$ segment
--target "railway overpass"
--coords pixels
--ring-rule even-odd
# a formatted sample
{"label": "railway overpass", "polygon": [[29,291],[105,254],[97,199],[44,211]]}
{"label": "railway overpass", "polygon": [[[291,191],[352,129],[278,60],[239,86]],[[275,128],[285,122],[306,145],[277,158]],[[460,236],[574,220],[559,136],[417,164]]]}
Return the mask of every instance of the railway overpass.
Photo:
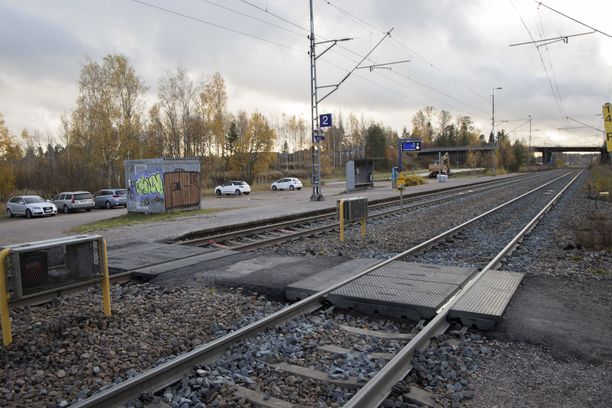
{"label": "railway overpass", "polygon": [[532,146],[532,150],[535,152],[538,152],[542,154],[542,159],[543,163],[548,164],[552,163],[553,155],[555,153],[579,153],[583,152],[600,153],[600,159],[602,163],[603,163],[609,160],[609,154],[603,146],[578,146]]}
{"label": "railway overpass", "polygon": [[[531,146],[533,152],[542,153],[543,163],[552,163],[553,154],[566,152],[569,153],[600,153],[600,158],[602,163],[608,162],[610,158],[609,154],[603,146],[583,146],[576,145],[572,146]],[[495,145],[491,144],[471,146],[453,146],[431,147],[423,148],[418,152],[419,156],[428,156],[433,158],[437,158],[438,154],[448,153],[452,160],[457,160],[461,161],[465,160],[465,156],[469,151],[476,152],[489,152],[495,149]]]}

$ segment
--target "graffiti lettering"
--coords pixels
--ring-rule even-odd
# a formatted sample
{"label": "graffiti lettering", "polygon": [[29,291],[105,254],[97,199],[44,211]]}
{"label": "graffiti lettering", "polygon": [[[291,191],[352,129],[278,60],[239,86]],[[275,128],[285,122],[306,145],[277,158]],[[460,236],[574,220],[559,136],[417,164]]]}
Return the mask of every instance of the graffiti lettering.
{"label": "graffiti lettering", "polygon": [[163,197],[163,186],[161,174],[157,172],[158,173],[144,174],[140,175],[135,181],[135,190],[137,195],[141,198],[156,198]]}

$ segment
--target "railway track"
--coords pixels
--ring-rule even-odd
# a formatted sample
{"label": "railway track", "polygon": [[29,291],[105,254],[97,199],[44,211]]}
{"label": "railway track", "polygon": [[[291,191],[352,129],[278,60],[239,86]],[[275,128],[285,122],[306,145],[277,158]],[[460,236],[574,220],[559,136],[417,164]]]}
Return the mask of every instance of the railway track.
{"label": "railway track", "polygon": [[[295,376],[311,378],[307,382],[318,384],[318,390],[334,390],[335,394],[324,391],[325,396],[336,395],[336,402],[346,407],[375,407],[381,404],[396,384],[409,373],[414,352],[428,342],[431,337],[448,329],[449,312],[489,270],[496,268],[571,184],[579,175],[564,174],[409,249],[362,271],[315,294],[195,349],[76,404],[75,407],[97,407],[114,406],[142,396],[144,392],[151,393],[166,389],[166,394],[172,401],[180,389],[204,389],[203,398],[229,391],[242,401],[271,406],[294,406],[291,402],[282,399],[282,389],[275,395],[256,393],[258,379],[283,373],[285,383]],[[351,355],[345,350],[331,347],[321,350],[319,344],[297,345],[297,338],[288,340],[287,335],[311,331],[329,331],[328,320],[324,318],[322,327],[316,327],[317,317],[304,318],[315,312],[321,315],[327,296],[338,289],[391,263],[421,254],[459,233],[472,234],[475,238],[490,218],[490,223],[499,223],[500,218],[512,218],[514,223],[521,223],[520,227],[516,227],[488,254],[486,263],[479,254],[477,273],[466,280],[455,294],[427,324],[399,327],[397,332],[359,333],[356,327],[340,328],[356,338],[347,342],[357,344],[360,336],[367,336],[370,340],[383,337],[392,337],[393,346],[382,346],[393,350],[394,355],[374,355],[377,373],[370,378],[350,376],[346,379],[344,370],[330,370],[330,362],[336,361],[329,354]],[[274,358],[265,358],[271,351],[271,344],[281,345],[275,348],[288,351],[288,361],[279,361],[279,355],[272,353]],[[532,211],[521,211],[525,206],[522,201],[535,197],[540,206]],[[324,361],[319,367],[328,371],[313,370],[303,365],[305,361]],[[362,357],[368,362],[372,362],[373,354],[383,351],[369,351]],[[322,400],[309,396],[308,403]],[[267,336],[282,335],[273,341]],[[151,394],[145,394],[144,400],[151,399]],[[503,211],[512,211],[511,215],[504,215]],[[219,359],[214,368],[208,366]],[[175,388],[165,388],[176,383]],[[298,401],[306,397],[298,395]],[[191,396],[200,395],[194,391]],[[262,343],[254,340],[265,339]],[[464,232],[476,228],[470,233]]]}
{"label": "railway track", "polygon": [[[189,234],[172,242],[175,245],[185,245],[205,247],[218,250],[229,249],[236,251],[248,251],[339,229],[335,211],[321,211],[314,214],[300,215],[237,225]],[[516,177],[509,180],[494,180],[467,186],[452,188],[440,192],[420,194],[407,197],[402,200],[396,197],[378,200],[369,204],[369,220],[393,218],[411,210],[438,205],[458,198],[477,197],[499,189],[509,188],[529,180],[546,177],[545,172],[536,174]],[[41,304],[60,296],[79,292],[98,284],[97,280],[80,282],[60,289],[54,289],[8,301],[12,307]],[[143,264],[136,269],[111,274],[110,279],[111,284],[120,284],[133,279],[132,272],[143,267],[162,267],[188,258],[191,256],[178,256],[170,260]],[[113,251],[113,255],[135,254],[142,251],[129,249]]]}
{"label": "railway track", "polygon": [[[248,225],[243,228],[230,227],[230,231],[215,231],[211,234],[204,232],[200,233],[201,237],[177,240],[179,244],[220,249],[229,249],[239,251],[247,251],[336,230],[340,227],[335,211],[322,214],[310,215],[283,221],[253,226]],[[525,182],[529,179],[541,179],[547,176],[540,174],[500,181],[483,185],[462,187],[453,190],[421,195],[403,199],[395,198],[381,202],[372,203],[368,205],[368,220],[387,219],[401,216],[406,213],[413,210],[435,206],[460,198],[477,198],[499,189],[507,189]]]}

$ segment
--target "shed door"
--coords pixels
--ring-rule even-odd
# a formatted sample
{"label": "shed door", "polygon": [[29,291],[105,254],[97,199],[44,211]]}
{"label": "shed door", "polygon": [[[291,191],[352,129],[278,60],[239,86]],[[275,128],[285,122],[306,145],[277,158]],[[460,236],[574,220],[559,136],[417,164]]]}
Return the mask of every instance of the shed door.
{"label": "shed door", "polygon": [[199,206],[201,197],[200,186],[200,172],[173,171],[164,173],[164,192],[165,206],[166,210],[175,208]]}

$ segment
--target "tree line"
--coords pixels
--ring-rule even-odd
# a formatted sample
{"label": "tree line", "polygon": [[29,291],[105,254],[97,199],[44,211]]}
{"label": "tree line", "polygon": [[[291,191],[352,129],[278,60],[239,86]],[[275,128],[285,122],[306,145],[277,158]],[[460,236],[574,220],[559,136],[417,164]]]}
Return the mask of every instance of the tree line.
{"label": "tree line", "polygon": [[[271,119],[258,112],[229,112],[226,84],[220,72],[194,82],[183,67],[164,72],[157,83],[157,99],[148,105],[146,96],[149,89],[135,71],[128,58],[122,55],[108,55],[100,61],[88,61],[81,67],[76,102],[71,112],[61,118],[60,142],[44,144],[38,131],[24,129],[18,137],[10,133],[0,112],[0,198],[4,199],[16,191],[32,192],[48,196],[63,190],[86,189],[92,191],[102,188],[125,185],[123,160],[162,157],[185,158],[201,158],[203,186],[210,186],[229,178],[240,178],[252,182],[262,178],[273,178],[289,174],[309,179],[311,162],[310,121],[300,116],[282,114],[280,118]],[[426,107],[414,114],[410,131],[404,128],[401,136],[381,123],[350,113],[345,116],[340,113],[335,115],[334,126],[326,129],[321,158],[323,174],[342,174],[346,161],[359,158],[373,158],[378,169],[387,169],[397,161],[399,137],[421,138],[426,146],[475,146],[489,142],[475,127],[469,115],[454,117],[447,111],[436,112],[433,107]],[[527,150],[521,141],[511,143],[509,137],[502,131],[497,134],[499,143],[498,166],[515,171],[526,162]],[[466,159],[468,165],[490,166],[492,158],[474,154]]]}

